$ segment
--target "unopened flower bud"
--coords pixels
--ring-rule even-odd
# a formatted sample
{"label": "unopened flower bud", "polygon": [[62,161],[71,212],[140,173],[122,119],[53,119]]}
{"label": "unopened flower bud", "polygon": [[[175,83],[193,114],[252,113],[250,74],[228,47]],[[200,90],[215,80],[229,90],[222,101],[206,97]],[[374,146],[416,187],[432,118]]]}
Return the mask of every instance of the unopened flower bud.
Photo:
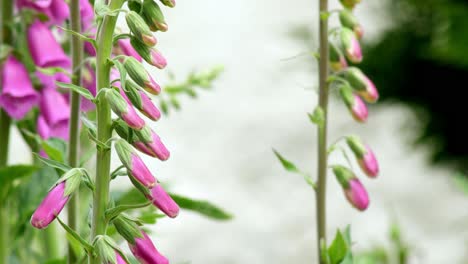
{"label": "unopened flower bud", "polygon": [[[142,62],[142,58],[134,48],[132,44],[131,43],[130,39],[126,38],[127,39],[119,39],[118,42],[118,46],[117,44],[114,48],[114,54],[119,55],[123,55],[127,56],[134,57],[137,61]],[[139,45],[144,45],[144,44],[140,42],[141,44]]]}
{"label": "unopened flower bud", "polygon": [[142,129],[145,124],[144,120],[140,118],[134,109],[117,91],[113,89],[106,90],[106,97],[110,105],[113,112],[123,120],[131,127],[137,130]]}
{"label": "unopened flower bud", "polygon": [[147,197],[156,207],[169,217],[174,218],[178,215],[179,211],[179,207],[177,204],[171,197],[164,189],[160,184],[157,185],[151,189],[151,192]]}
{"label": "unopened flower bud", "polygon": [[347,28],[341,28],[340,37],[341,35],[341,40],[346,56],[351,62],[356,63],[360,63],[362,60],[362,53],[361,49],[360,44],[354,32]]}
{"label": "unopened flower bud", "polygon": [[341,51],[332,43],[331,44],[330,42],[329,47],[330,67],[335,71],[339,71],[347,67],[348,65],[346,60]]}
{"label": "unopened flower bud", "polygon": [[333,166],[333,171],[338,181],[342,187],[344,191],[345,196],[352,206],[361,211],[367,210],[369,203],[369,198],[366,190],[359,180],[352,171],[347,168],[343,166]]}
{"label": "unopened flower bud", "polygon": [[141,231],[143,238],[136,238],[134,244],[128,243],[131,251],[134,256],[138,260],[142,263],[163,264],[170,264],[167,258],[160,254],[154,245],[150,238],[145,232]]}
{"label": "unopened flower bud", "polygon": [[379,167],[378,162],[372,150],[368,146],[364,145],[358,137],[354,136],[349,136],[346,140],[348,145],[355,155],[361,168],[366,175],[373,178],[377,177],[379,171]]}
{"label": "unopened flower bud", "polygon": [[160,69],[161,69],[165,68],[167,64],[166,60],[158,50],[154,48],[150,48],[145,45],[135,38],[131,38],[130,42],[133,47],[144,60],[150,64]]}
{"label": "unopened flower bud", "polygon": [[151,188],[155,186],[156,182],[154,177],[134,149],[123,139],[120,139],[115,142],[115,146],[118,156],[122,163],[127,169],[130,177],[134,177],[137,181],[147,188]]}
{"label": "unopened flower bud", "polygon": [[160,0],[164,5],[172,8],[175,7],[176,3],[176,1],[174,0]]}
{"label": "unopened flower bud", "polygon": [[354,94],[352,88],[351,88],[347,86],[344,86],[340,88],[340,94],[342,98],[342,99],[355,120],[359,122],[364,122],[367,120],[368,116],[368,111],[367,107],[360,97],[359,96]]}
{"label": "unopened flower bud", "polygon": [[355,6],[356,5],[362,1],[360,0],[340,0],[341,4],[345,7],[351,9],[353,9]]}
{"label": "unopened flower bud", "polygon": [[159,30],[164,32],[168,30],[168,26],[166,22],[163,14],[158,4],[153,0],[144,0],[143,5],[143,17],[150,29],[150,30],[155,31]]}
{"label": "unopened flower bud", "polygon": [[170,156],[170,152],[168,150],[162,142],[159,136],[147,126],[145,126],[142,130],[139,131],[135,131],[136,136],[140,139],[140,141],[134,144],[138,145],[143,144],[150,152],[149,156],[155,157],[163,161],[167,160]]}
{"label": "unopened flower bud", "polygon": [[359,68],[353,67],[349,67],[344,73],[345,78],[356,92],[368,103],[374,103],[378,100],[379,96],[377,89],[374,84]]}
{"label": "unopened flower bud", "polygon": [[348,28],[354,31],[355,35],[360,39],[363,35],[364,33],[362,28],[360,24],[357,19],[350,10],[346,9],[344,9],[340,11],[339,16],[340,22],[343,26]]}
{"label": "unopened flower bud", "polygon": [[146,45],[151,47],[155,45],[156,45],[157,41],[155,37],[153,36],[151,31],[148,26],[145,22],[143,18],[137,13],[133,11],[129,11],[126,16],[126,18],[127,24],[130,30],[140,41]]}
{"label": "unopened flower bud", "polygon": [[156,83],[141,64],[134,58],[130,57],[126,57],[124,61],[124,66],[127,72],[130,76],[133,81],[139,86],[143,88],[150,93],[155,95],[159,94],[161,90],[160,86]]}

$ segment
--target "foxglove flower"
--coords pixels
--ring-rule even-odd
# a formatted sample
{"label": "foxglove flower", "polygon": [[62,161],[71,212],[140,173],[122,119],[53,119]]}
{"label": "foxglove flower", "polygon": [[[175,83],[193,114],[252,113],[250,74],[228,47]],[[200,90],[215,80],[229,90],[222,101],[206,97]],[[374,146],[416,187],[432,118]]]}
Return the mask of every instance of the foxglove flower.
{"label": "foxglove flower", "polygon": [[[96,75],[95,71],[91,65],[86,65],[83,70],[82,73],[82,86],[85,88],[89,91],[90,91],[93,96],[96,96]],[[85,112],[93,110],[95,108],[95,104],[89,100],[83,97],[82,98],[80,107],[82,111],[86,111]]]}
{"label": "foxglove flower", "polygon": [[117,115],[123,120],[132,128],[138,130],[142,129],[145,124],[145,122],[136,112],[132,105],[126,102],[126,101],[118,92],[113,89],[108,89],[105,94],[107,99],[108,100],[112,110]]}
{"label": "foxglove flower", "polygon": [[330,42],[329,47],[330,67],[335,71],[339,71],[347,67],[348,66],[347,62],[345,58],[339,49],[332,43],[331,44]]}
{"label": "foxglove flower", "polygon": [[130,39],[120,39],[118,40],[118,44],[114,49],[114,53],[118,55],[123,55],[132,57],[136,59],[137,61],[142,62],[142,58],[134,48],[130,42]]}
{"label": "foxglove flower", "polygon": [[151,31],[155,31],[159,30],[164,32],[168,30],[167,24],[165,21],[164,16],[159,6],[155,1],[151,0],[144,0],[142,5],[140,2],[133,1],[129,3],[129,8],[133,11],[138,12],[142,10],[141,16],[149,27]]}
{"label": "foxglove flower", "polygon": [[155,37],[153,36],[151,31],[146,23],[142,17],[137,13],[133,11],[131,11],[126,14],[126,21],[128,26],[130,30],[141,42],[150,47],[156,45],[157,41]]}
{"label": "foxglove flower", "polygon": [[42,229],[48,226],[57,216],[61,212],[65,205],[68,201],[70,197],[64,195],[66,182],[63,181],[50,190],[46,197],[44,199],[33,214],[31,219],[31,223],[35,228]]}
{"label": "foxglove flower", "polygon": [[145,232],[141,231],[143,238],[135,238],[135,243],[133,244],[129,243],[129,247],[132,253],[141,263],[152,264],[169,264],[169,260],[158,252],[150,238]]}
{"label": "foxglove flower", "polygon": [[10,55],[6,60],[3,66],[2,73],[2,86],[3,88],[0,95],[0,106],[13,118],[18,120],[23,118],[38,102],[39,98],[38,94],[34,89],[25,66],[14,57]]}
{"label": "foxglove flower", "polygon": [[377,89],[373,83],[359,68],[353,67],[348,67],[344,73],[345,79],[349,82],[352,87],[365,101],[370,103],[374,103],[378,100],[379,96]]}
{"label": "foxglove flower", "polygon": [[146,146],[146,149],[150,151],[145,153],[153,157],[155,157],[163,161],[167,160],[170,156],[170,153],[162,142],[159,136],[146,125],[142,130],[134,132],[140,140],[134,143],[138,148],[143,150]]}
{"label": "foxglove flower", "polygon": [[363,37],[364,32],[362,27],[359,23],[357,19],[352,13],[349,9],[344,9],[340,11],[339,16],[340,22],[343,26],[348,28],[354,31],[356,37],[361,38]]}
{"label": "foxglove flower", "polygon": [[29,49],[33,60],[36,65],[43,68],[50,67],[57,67],[68,68],[71,64],[70,60],[64,52],[61,46],[56,40],[49,29],[43,23],[38,20],[36,20],[28,29],[27,33]]}
{"label": "foxglove flower", "polygon": [[145,45],[135,38],[131,38],[130,43],[132,46],[143,59],[150,64],[160,69],[164,69],[167,65],[167,61],[166,60],[160,52],[154,48],[150,48]]}
{"label": "foxglove flower", "polygon": [[[126,92],[130,100],[135,107],[142,113],[147,117],[154,121],[160,120],[161,115],[159,109],[155,106],[151,100],[146,94],[145,92],[140,90],[138,86],[132,80],[126,80],[126,87],[129,92]],[[133,97],[133,102],[132,100]]]}
{"label": "foxglove flower", "polygon": [[351,88],[346,86],[344,86],[340,88],[340,94],[345,104],[355,120],[359,122],[366,122],[368,117],[368,111],[367,107],[360,97],[354,94]]}
{"label": "foxglove flower", "polygon": [[367,210],[369,203],[369,199],[368,194],[366,190],[359,180],[354,174],[354,173],[347,168],[342,166],[334,166],[333,171],[338,181],[342,187],[344,191],[345,196],[352,206],[361,211]]}
{"label": "foxglove flower", "polygon": [[175,7],[176,3],[176,1],[174,0],[161,0],[162,3],[167,6],[172,8]]}
{"label": "foxglove flower", "polygon": [[65,0],[16,0],[16,4],[19,9],[26,8],[30,8],[35,10],[48,16],[49,20],[47,24],[61,25],[69,16],[70,12],[69,11],[69,7]]}
{"label": "foxglove flower", "polygon": [[94,9],[89,0],[80,0],[80,14],[82,26],[82,31],[87,31],[92,27],[94,18]]}
{"label": "foxglove flower", "polygon": [[115,142],[115,146],[118,156],[122,163],[127,169],[131,177],[133,177],[140,183],[144,186],[148,188],[152,188],[156,185],[156,180],[142,160],[130,145],[123,139],[120,139]]}
{"label": "foxglove flower", "polygon": [[346,56],[351,62],[355,63],[359,63],[361,62],[363,57],[362,54],[361,48],[358,40],[354,32],[347,28],[341,28],[341,34],[340,32],[341,40],[342,44],[345,51]]}
{"label": "foxglove flower", "polygon": [[135,58],[131,57],[126,57],[123,63],[126,70],[129,75],[134,82],[138,85],[143,88],[148,92],[156,95],[160,93],[161,89],[159,85],[155,82],[142,65]]}
{"label": "foxglove flower", "polygon": [[378,162],[373,152],[369,146],[364,145],[358,137],[354,136],[348,136],[346,140],[348,145],[355,155],[361,168],[366,175],[373,178],[377,177],[379,171],[379,167]]}
{"label": "foxglove flower", "polygon": [[152,188],[150,193],[147,197],[156,207],[169,217],[174,218],[178,215],[179,211],[179,207],[177,204],[171,197],[164,189],[160,184],[157,184],[156,186]]}
{"label": "foxglove flower", "polygon": [[48,137],[56,137],[68,140],[69,134],[69,106],[62,94],[57,91],[57,90],[49,88],[41,90],[40,112],[46,123],[49,129]]}

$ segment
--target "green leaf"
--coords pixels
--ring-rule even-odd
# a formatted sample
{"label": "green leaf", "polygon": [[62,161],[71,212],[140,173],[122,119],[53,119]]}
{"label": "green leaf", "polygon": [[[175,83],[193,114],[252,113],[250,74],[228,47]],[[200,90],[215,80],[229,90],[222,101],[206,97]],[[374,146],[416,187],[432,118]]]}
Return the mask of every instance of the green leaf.
{"label": "green leaf", "polygon": [[119,214],[128,210],[130,210],[147,207],[147,206],[151,204],[151,200],[147,202],[142,204],[138,204],[120,205],[116,206],[112,208],[106,210],[105,214],[107,219],[110,221],[114,218],[118,216]]}
{"label": "green leaf", "polygon": [[14,165],[0,168],[0,186],[3,186],[9,182],[19,179],[31,176],[31,175],[39,169],[37,166],[28,165],[24,165],[22,164],[20,165]]}
{"label": "green leaf", "polygon": [[313,112],[312,114],[308,113],[309,118],[311,122],[319,126],[319,127],[323,126],[325,120],[324,113],[323,109],[319,106],[317,106]]}
{"label": "green leaf", "polygon": [[291,162],[283,157],[279,152],[274,149],[273,150],[273,151],[276,156],[281,163],[285,170],[289,171],[290,172],[296,172],[294,173],[300,172],[296,165]]}
{"label": "green leaf", "polygon": [[95,48],[96,44],[95,46],[95,40],[92,38],[86,36],[80,33],[67,28],[62,27],[58,26],[58,27],[66,32],[79,37],[80,38],[84,41],[90,42]]}
{"label": "green leaf", "polygon": [[324,21],[328,19],[331,14],[331,13],[327,11],[324,11],[320,12],[320,19]]}
{"label": "green leaf", "polygon": [[58,67],[50,67],[44,68],[40,67],[36,67],[36,68],[38,71],[47,75],[53,75],[57,73],[62,73],[68,76],[70,76],[70,73],[66,70],[64,68]]}
{"label": "green leaf", "polygon": [[42,157],[36,153],[33,154],[36,156],[37,160],[38,159],[46,165],[60,170],[64,172],[66,172],[73,168],[63,163],[57,161]]}
{"label": "green leaf", "polygon": [[95,138],[97,134],[97,127],[96,122],[92,121],[85,116],[86,115],[81,115],[81,117],[80,118],[83,124],[89,131]]}
{"label": "green leaf", "polygon": [[335,238],[329,248],[328,251],[331,263],[332,264],[339,264],[345,257],[349,249],[349,248],[340,230],[338,230],[336,234]]}
{"label": "green leaf", "polygon": [[181,208],[193,211],[210,218],[218,220],[228,220],[232,219],[232,215],[224,211],[224,210],[208,201],[201,200],[197,200],[176,194],[170,193],[170,195],[173,199]]}
{"label": "green leaf", "polygon": [[78,242],[88,253],[92,253],[94,251],[94,247],[91,245],[74,230],[72,229],[62,221],[61,220],[58,216],[57,219],[60,224],[70,236]]}
{"label": "green leaf", "polygon": [[60,87],[73,90],[75,92],[76,92],[87,99],[91,100],[92,101],[95,99],[93,95],[92,95],[90,91],[83,87],[68,83],[58,82],[57,80],[56,84]]}
{"label": "green leaf", "polygon": [[51,138],[45,141],[44,142],[43,140],[41,145],[46,153],[48,155],[50,159],[60,162],[64,162],[66,155],[66,147],[67,149],[66,143],[64,140],[57,138]]}
{"label": "green leaf", "polygon": [[458,173],[454,178],[454,182],[457,187],[465,194],[468,195],[468,175],[466,175],[462,173]]}

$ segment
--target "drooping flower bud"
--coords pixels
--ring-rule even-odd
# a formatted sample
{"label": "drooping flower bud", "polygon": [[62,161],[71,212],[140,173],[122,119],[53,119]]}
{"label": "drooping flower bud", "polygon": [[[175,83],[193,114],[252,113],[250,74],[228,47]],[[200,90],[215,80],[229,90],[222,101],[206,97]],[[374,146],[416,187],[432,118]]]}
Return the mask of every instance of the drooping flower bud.
{"label": "drooping flower bud", "polygon": [[155,153],[134,133],[133,132],[130,139],[129,130],[130,128],[121,120],[120,120],[115,123],[114,129],[120,137],[124,139],[128,142],[134,147],[141,152],[153,157],[155,157]]}
{"label": "drooping flower bud", "polygon": [[176,3],[176,1],[174,0],[160,0],[164,5],[172,8],[175,7]]}
{"label": "drooping flower bud", "polygon": [[359,63],[361,62],[363,57],[361,49],[360,44],[354,32],[347,28],[341,28],[340,34],[343,47],[345,51],[346,56],[351,62],[355,63]]}
{"label": "drooping flower bud", "polygon": [[347,67],[348,66],[347,62],[345,58],[339,49],[332,43],[331,44],[330,42],[329,47],[330,67],[335,71],[339,71]]}
{"label": "drooping flower bud", "polygon": [[131,38],[130,42],[133,47],[144,60],[150,64],[160,69],[161,69],[165,68],[167,64],[166,60],[158,50],[154,48],[150,48],[145,45],[135,38]]}
{"label": "drooping flower bud", "polygon": [[163,14],[159,6],[155,1],[151,0],[144,0],[143,5],[143,17],[150,29],[150,30],[155,31],[159,30],[164,32],[168,30],[168,26],[166,22]]}
{"label": "drooping flower bud", "polygon": [[123,139],[120,139],[115,142],[115,146],[118,156],[122,163],[127,169],[130,177],[133,177],[139,182],[147,188],[151,188],[155,186],[156,180],[144,163],[133,148]]}
{"label": "drooping flower bud", "polygon": [[82,169],[74,168],[65,173],[61,178],[49,192],[37,208],[33,214],[31,218],[31,223],[35,228],[42,229],[47,227],[60,213],[69,199],[72,194],[79,188],[83,174]]}
{"label": "drooping flower bud", "polygon": [[350,29],[353,30],[357,38],[361,39],[364,33],[362,26],[360,24],[357,19],[350,10],[346,9],[340,10],[339,17],[341,25]]}
{"label": "drooping flower bud", "polygon": [[338,181],[342,187],[344,191],[345,196],[352,206],[361,211],[367,210],[369,203],[369,198],[366,190],[359,180],[354,174],[351,170],[343,166],[338,165],[333,167],[333,171]]}
{"label": "drooping flower bud", "polygon": [[341,4],[345,7],[351,9],[353,9],[355,6],[356,5],[362,1],[360,0],[340,0]]}
{"label": "drooping flower bud", "polygon": [[152,201],[153,204],[165,214],[170,217],[174,218],[178,215],[179,211],[179,207],[177,204],[171,197],[164,189],[160,184],[158,184],[153,188],[152,187],[151,192],[147,197],[148,199]]}
{"label": "drooping flower bud", "polygon": [[136,238],[134,244],[128,243],[131,251],[134,256],[138,260],[142,263],[163,264],[169,264],[168,259],[159,253],[148,235],[143,231],[141,231],[143,238]]}
{"label": "drooping flower bud", "polygon": [[135,87],[129,86],[125,86],[125,90],[121,87],[120,89],[120,93],[125,100],[126,100],[128,104],[132,104],[135,108],[139,109],[142,107],[142,103],[141,96],[138,89],[133,88]]}
{"label": "drooping flower bud", "polygon": [[379,171],[379,167],[378,162],[372,150],[368,146],[364,145],[358,137],[354,136],[348,136],[346,140],[348,145],[355,155],[361,168],[366,175],[373,178],[377,177]]}
{"label": "drooping flower bud", "polygon": [[118,41],[118,45],[115,47],[114,52],[117,55],[123,55],[127,56],[134,57],[137,61],[142,62],[142,58],[134,48],[130,42],[130,39],[119,39]]}
{"label": "drooping flower bud", "polygon": [[145,22],[143,18],[137,13],[133,11],[129,11],[126,16],[126,18],[127,24],[130,30],[141,42],[150,47],[156,45],[157,41],[155,37],[153,36],[151,31],[148,26]]}
{"label": "drooping flower bud", "polygon": [[67,56],[60,45],[54,37],[51,32],[43,23],[37,20],[32,24],[30,26],[27,32],[28,44],[32,59],[37,66],[45,68],[48,67],[60,67],[65,68],[70,67],[71,63],[70,59]]}
{"label": "drooping flower bud", "polygon": [[162,142],[159,136],[147,126],[145,126],[142,130],[138,131],[135,131],[136,136],[141,140],[135,143],[137,146],[143,143],[145,147],[149,150],[150,150],[150,156],[155,157],[163,161],[167,160],[170,156],[170,152],[168,150]]}
{"label": "drooping flower bud", "polygon": [[345,78],[356,92],[368,103],[374,103],[378,100],[379,96],[377,89],[373,83],[359,68],[353,67],[348,67],[344,73]]}
{"label": "drooping flower bud", "polygon": [[360,97],[354,94],[352,88],[351,88],[347,86],[342,86],[340,89],[340,94],[342,99],[355,120],[359,122],[363,122],[367,121],[368,115],[368,111],[367,107]]}
{"label": "drooping flower bud", "polygon": [[146,122],[140,117],[138,115],[132,106],[128,103],[126,101],[115,89],[110,89],[106,91],[105,95],[111,107],[112,111],[128,124],[128,125],[134,129],[139,130],[143,128]]}
{"label": "drooping flower bud", "polygon": [[18,120],[23,118],[38,102],[39,98],[38,94],[34,89],[25,66],[10,54],[3,65],[1,74],[2,76],[2,86],[3,88],[0,94],[0,106],[13,118]]}
{"label": "drooping flower bud", "polygon": [[159,120],[161,116],[161,114],[158,108],[152,103],[151,99],[147,96],[145,92],[140,90],[140,87],[132,81],[127,79],[126,83],[126,87],[127,89],[137,93],[139,95],[132,95],[139,98],[136,99],[139,99],[139,105],[138,102],[132,102],[133,104],[139,111],[152,120],[155,121]]}
{"label": "drooping flower bud", "polygon": [[93,246],[96,252],[102,260],[103,263],[108,264],[126,264],[127,262],[122,257],[119,252],[123,252],[122,251],[117,245],[115,241],[110,237],[106,235],[99,235],[94,239],[94,243]]}
{"label": "drooping flower bud", "polygon": [[127,72],[133,81],[138,85],[143,88],[150,93],[156,95],[160,93],[161,89],[159,85],[154,81],[145,69],[135,58],[131,57],[126,57],[124,61],[124,66]]}

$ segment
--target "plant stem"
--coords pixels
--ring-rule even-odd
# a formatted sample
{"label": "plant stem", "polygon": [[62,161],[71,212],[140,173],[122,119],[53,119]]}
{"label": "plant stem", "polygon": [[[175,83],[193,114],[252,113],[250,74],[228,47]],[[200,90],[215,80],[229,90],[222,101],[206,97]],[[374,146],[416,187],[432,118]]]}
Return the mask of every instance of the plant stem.
{"label": "plant stem", "polygon": [[51,223],[42,233],[43,233],[43,237],[44,251],[45,254],[49,260],[55,260],[59,258],[60,258],[60,254],[58,245],[59,239],[59,237],[57,227],[55,223]]}
{"label": "plant stem", "polygon": [[[71,104],[70,113],[69,138],[68,159],[68,164],[72,167],[78,167],[79,138],[79,125],[80,101],[81,99],[79,94],[71,90],[70,100]],[[72,83],[81,87],[81,65],[83,58],[83,44],[81,39],[77,35],[72,35],[71,43],[72,61]],[[78,232],[79,232],[79,197],[77,192],[70,200],[68,203],[68,226]],[[80,5],[80,0],[71,0],[70,6],[71,14],[71,30],[77,32],[81,32]],[[68,243],[68,256],[67,258],[68,264],[75,264],[78,260],[70,243]]]}
{"label": "plant stem", "polygon": [[[95,190],[93,200],[93,215],[92,220],[91,241],[98,235],[105,234],[107,224],[105,218],[105,211],[108,205],[109,199],[110,169],[111,153],[110,149],[105,149],[97,147],[97,161],[95,185]],[[118,16],[106,16],[103,20],[98,30],[96,39],[97,45],[96,67],[97,91],[110,86],[109,76],[110,72],[110,65],[108,61],[111,55],[113,43],[113,35]],[[111,112],[109,104],[104,96],[101,96],[97,104],[97,137],[100,142],[107,143],[111,136],[112,132],[112,127]],[[108,8],[112,11],[120,8],[123,4],[124,0],[111,0]],[[89,256],[89,264],[98,264],[102,263],[100,256]]]}
{"label": "plant stem", "polygon": [[324,114],[324,121],[322,125],[318,127],[318,147],[317,151],[318,157],[318,174],[316,196],[317,235],[318,255],[319,259],[318,263],[325,264],[321,255],[321,243],[326,244],[326,195],[327,161],[327,122],[328,94],[329,94],[327,81],[328,75],[328,59],[329,55],[328,46],[328,19],[321,19],[320,13],[328,11],[328,0],[320,0],[319,7],[319,18],[320,49],[319,72],[319,105],[322,109]]}
{"label": "plant stem", "polygon": [[[8,263],[10,238],[9,237],[9,230],[10,228],[9,223],[10,217],[8,200],[6,196],[6,200],[0,201],[0,263]],[[9,140],[11,119],[3,109],[0,109],[0,168],[7,165],[8,159]],[[8,29],[8,24],[14,19],[12,18],[13,12],[13,1],[7,0],[0,0],[0,44],[11,44],[12,40],[11,35]],[[8,191],[9,186],[0,186],[0,194],[3,194]],[[0,75],[0,91],[2,88],[1,74]]]}

